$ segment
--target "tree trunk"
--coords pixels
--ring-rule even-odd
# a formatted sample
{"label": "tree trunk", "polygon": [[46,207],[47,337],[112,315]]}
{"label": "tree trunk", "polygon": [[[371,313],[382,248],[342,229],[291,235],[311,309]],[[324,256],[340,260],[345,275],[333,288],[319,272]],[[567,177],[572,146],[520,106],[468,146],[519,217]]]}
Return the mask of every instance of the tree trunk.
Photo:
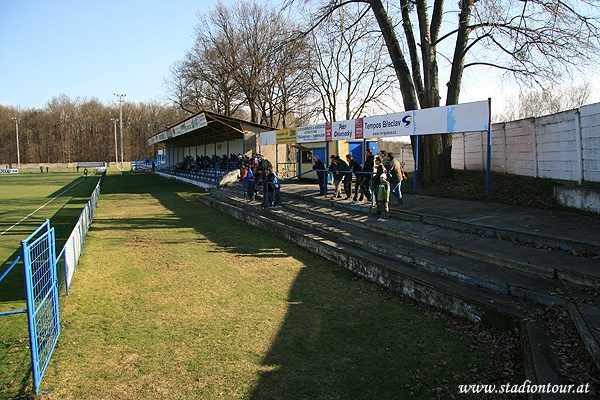
{"label": "tree trunk", "polygon": [[404,106],[406,110],[413,110],[418,109],[418,102],[414,86],[411,79],[411,74],[401,49],[394,30],[394,26],[380,0],[368,0],[371,6],[386,43],[396,74],[399,80]]}
{"label": "tree trunk", "polygon": [[[415,140],[419,140],[419,151],[418,158],[420,182],[425,184],[440,181],[452,176],[451,159],[451,135],[427,135],[420,138],[411,137],[413,148],[413,155],[415,148]],[[434,8],[434,26],[429,31],[427,15],[427,1],[422,1],[418,3],[421,32],[422,52],[424,60],[424,73],[425,77],[424,94],[420,96],[423,101],[422,108],[439,106],[438,72],[436,58],[435,44],[441,21],[441,3],[437,2]],[[399,81],[404,104],[406,110],[415,110],[419,108],[416,91],[412,81],[412,76],[396,37],[393,25],[386,12],[380,0],[369,0],[383,35]],[[413,66],[417,65],[415,58],[417,52],[411,51]],[[405,20],[405,29],[409,26]],[[408,16],[408,12],[402,15]],[[432,32],[436,36],[432,38]]]}

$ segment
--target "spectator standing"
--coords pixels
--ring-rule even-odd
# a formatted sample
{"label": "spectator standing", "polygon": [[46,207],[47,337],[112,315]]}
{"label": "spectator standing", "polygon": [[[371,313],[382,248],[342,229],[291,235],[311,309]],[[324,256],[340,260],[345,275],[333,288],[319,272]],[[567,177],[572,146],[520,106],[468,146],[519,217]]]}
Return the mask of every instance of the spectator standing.
{"label": "spectator standing", "polygon": [[350,166],[343,160],[338,156],[337,157],[338,164],[338,168],[343,180],[344,191],[346,195],[346,200],[350,198],[352,194],[352,173],[350,170]]}
{"label": "spectator standing", "polygon": [[379,155],[382,161],[383,166],[387,169],[387,165],[388,161],[386,154],[388,153],[384,150],[380,150]]}
{"label": "spectator standing", "polygon": [[359,188],[363,174],[359,174],[363,171],[363,169],[359,162],[354,159],[350,153],[346,157],[351,173],[349,177],[350,179],[350,195],[351,193],[351,185],[352,173],[356,174],[355,175],[355,182],[353,202],[358,202],[357,198],[359,193]]}
{"label": "spectator standing", "polygon": [[378,187],[377,197],[378,207],[380,218],[377,220],[383,222],[387,221],[389,212],[389,203],[390,185],[387,179],[387,173],[380,174],[380,179]]}
{"label": "spectator standing", "polygon": [[334,184],[335,188],[334,195],[330,198],[335,199],[341,197],[341,184],[343,177],[339,172],[338,161],[338,157],[335,155],[330,155],[330,163],[328,171],[332,172],[334,180]]}
{"label": "spectator standing", "polygon": [[367,201],[371,202],[371,184],[372,174],[374,167],[374,157],[372,153],[372,149],[368,148],[364,151],[366,156],[363,171],[366,174],[362,174],[360,185],[359,187],[360,195],[359,201],[363,201],[363,195],[366,197]]}
{"label": "spectator standing", "polygon": [[277,177],[272,168],[267,168],[265,171],[266,175],[265,182],[266,194],[265,192],[263,207],[281,206],[280,184]]}
{"label": "spectator standing", "polygon": [[260,157],[260,166],[261,168],[266,170],[267,169],[272,170],[273,167],[272,166],[271,162],[262,156],[258,156]]}
{"label": "spectator standing", "polygon": [[377,215],[380,215],[379,202],[378,197],[378,193],[381,176],[387,174],[387,169],[383,166],[381,156],[376,156],[374,160],[375,165],[374,169],[375,175],[373,179],[373,185],[374,191],[373,195],[375,198],[377,205]]}
{"label": "spectator standing", "polygon": [[390,191],[396,198],[399,205],[403,204],[401,189],[401,185],[402,181],[406,176],[401,165],[400,165],[399,161],[395,159],[392,153],[387,153],[388,164],[387,165],[390,177]]}
{"label": "spectator standing", "polygon": [[243,178],[246,184],[246,190],[248,197],[249,201],[253,201],[255,200],[254,179],[254,175],[252,170],[249,165],[245,165],[244,171]]}
{"label": "spectator standing", "polygon": [[325,187],[326,183],[325,178],[325,171],[324,171],[326,168],[322,160],[321,161],[318,155],[314,155],[313,158],[313,169],[317,170],[317,175],[319,183],[319,191],[320,191],[319,195],[325,195]]}

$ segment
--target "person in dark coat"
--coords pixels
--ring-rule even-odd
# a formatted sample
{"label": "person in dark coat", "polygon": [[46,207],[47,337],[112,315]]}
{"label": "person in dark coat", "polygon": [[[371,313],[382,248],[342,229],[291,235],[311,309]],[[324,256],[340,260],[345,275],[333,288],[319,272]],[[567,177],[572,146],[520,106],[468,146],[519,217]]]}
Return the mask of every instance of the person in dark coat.
{"label": "person in dark coat", "polygon": [[388,161],[387,165],[390,178],[389,182],[390,184],[390,193],[394,195],[399,205],[403,204],[401,189],[401,183],[405,176],[405,174],[399,161],[394,158],[393,154],[388,152],[386,155]]}
{"label": "person in dark coat", "polygon": [[[353,158],[351,154],[346,155],[346,159],[350,168],[351,173],[355,174],[355,182],[353,202],[357,202],[357,197],[358,197],[360,182],[361,184],[362,174],[360,174],[363,170],[363,169],[359,162]],[[350,178],[350,194],[351,192],[351,184],[352,174],[348,177]]]}
{"label": "person in dark coat", "polygon": [[333,156],[335,168],[334,169],[334,177],[336,184],[336,194],[334,198],[341,198],[341,185],[343,182],[344,190],[346,195],[346,199],[350,199],[351,195],[352,173],[351,173],[349,165],[337,155]]}
{"label": "person in dark coat", "polygon": [[[379,187],[380,183],[380,178],[382,174],[387,174],[387,169],[383,166],[381,157],[377,156],[375,158],[375,165],[374,169],[375,175],[373,179],[373,184],[374,190],[377,191]],[[378,210],[377,215],[381,216],[380,215],[380,213],[379,204],[377,204]],[[376,195],[375,197],[376,201],[378,201]]]}
{"label": "person in dark coat", "polygon": [[313,169],[317,170],[317,175],[319,182],[319,191],[320,191],[319,195],[325,195],[325,187],[326,183],[325,178],[325,172],[324,170],[326,169],[325,165],[318,155],[314,155],[313,158]]}
{"label": "person in dark coat", "polygon": [[[371,181],[372,175],[366,173],[361,175],[361,180],[359,188],[360,192],[360,197],[358,201],[362,201],[364,196],[370,203],[371,199]],[[366,156],[363,171],[364,172],[372,173],[374,168],[374,157],[372,153],[372,149],[368,148],[364,151]]]}

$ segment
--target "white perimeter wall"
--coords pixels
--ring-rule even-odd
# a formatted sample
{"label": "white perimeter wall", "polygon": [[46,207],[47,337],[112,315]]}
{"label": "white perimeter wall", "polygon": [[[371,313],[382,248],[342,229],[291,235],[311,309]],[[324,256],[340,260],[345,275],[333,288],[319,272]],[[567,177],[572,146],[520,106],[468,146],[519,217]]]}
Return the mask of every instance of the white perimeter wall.
{"label": "white perimeter wall", "polygon": [[[531,118],[504,123],[494,124],[492,130],[492,152],[491,167],[492,171],[526,176],[576,181],[600,181],[600,102],[573,110],[537,118]],[[487,132],[475,133],[453,134],[452,166],[456,169],[485,170],[487,161]]]}

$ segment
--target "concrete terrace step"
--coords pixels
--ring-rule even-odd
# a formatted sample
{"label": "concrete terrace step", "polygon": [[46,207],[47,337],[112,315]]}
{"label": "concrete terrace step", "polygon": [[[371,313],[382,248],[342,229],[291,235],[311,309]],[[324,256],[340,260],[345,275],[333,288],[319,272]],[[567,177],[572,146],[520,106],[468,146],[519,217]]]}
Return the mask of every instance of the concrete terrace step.
{"label": "concrete terrace step", "polygon": [[[507,329],[518,329],[521,336],[527,378],[536,383],[566,384],[556,369],[556,359],[546,338],[545,327],[540,321],[533,323],[527,319],[538,306],[526,296],[520,297],[509,296],[498,291],[471,283],[412,262],[406,262],[395,254],[381,251],[392,239],[401,242],[398,238],[379,236],[382,247],[366,246],[364,242],[347,239],[352,236],[345,233],[347,229],[352,230],[360,228],[342,223],[333,227],[329,219],[285,208],[263,209],[258,202],[245,202],[234,192],[219,191],[207,196],[201,196],[201,201],[217,210],[227,213],[245,222],[300,245],[321,256],[366,278],[384,285],[418,301],[441,308],[460,316]],[[544,395],[532,398],[550,399],[554,397]],[[377,232],[369,232],[376,236]]]}
{"label": "concrete terrace step", "polygon": [[[564,252],[502,240],[489,236],[429,224],[417,218],[380,223],[370,214],[368,207],[359,207],[354,203],[317,199],[285,195],[284,207],[270,210],[269,215],[274,220],[329,237],[333,240],[358,246],[362,251],[386,256],[393,262],[411,265],[416,268],[402,273],[429,272],[459,283],[477,286],[487,291],[494,291],[504,296],[504,302],[529,301],[541,304],[556,304],[566,307],[571,303],[576,303],[577,318],[571,314],[578,330],[596,364],[600,366],[600,316],[597,311],[600,300],[598,288],[598,259],[581,257]],[[243,196],[237,187],[214,193],[223,200],[234,204],[242,202]],[[246,203],[246,209],[260,209],[260,202]],[[582,287],[580,282],[594,287]]]}
{"label": "concrete terrace step", "polygon": [[[480,234],[489,228],[470,225],[468,230],[454,228],[450,222],[441,223],[438,216],[436,225],[410,213],[399,212],[392,210],[391,215],[395,221],[386,223],[386,235],[395,237],[475,260],[526,273],[588,286],[600,287],[600,260],[596,258],[579,256],[563,251],[552,251],[547,247],[522,245],[529,243],[536,239],[517,242],[512,240],[503,240],[494,235]],[[367,205],[326,199],[286,191],[284,197],[286,197],[285,207],[327,218],[334,222],[342,221],[369,230],[381,231],[381,225],[364,223],[369,220],[371,208]],[[233,187],[226,190],[240,193],[238,188]]]}
{"label": "concrete terrace step", "polygon": [[[579,253],[600,256],[600,218],[571,212],[543,210],[532,208],[440,198],[404,193],[405,204],[401,207],[396,206],[394,200],[390,200],[390,213],[399,219],[417,221],[427,224],[461,231],[470,232],[501,239]],[[316,194],[313,185],[294,183],[287,183],[282,186],[282,191],[287,197],[328,204],[332,201]],[[371,205],[364,203],[352,203],[342,200],[335,200],[336,207],[340,207],[368,211]]]}
{"label": "concrete terrace step", "polygon": [[[335,238],[382,254],[386,254],[401,262],[418,266],[439,274],[450,276],[460,281],[467,282],[499,292],[521,298],[526,298],[545,305],[556,304],[565,306],[570,298],[577,298],[594,302],[594,295],[579,290],[579,285],[555,279],[552,274],[533,274],[527,269],[512,270],[507,273],[507,268],[500,268],[493,262],[499,260],[500,256],[494,256],[489,259],[485,258],[485,249],[490,244],[478,243],[479,249],[460,250],[454,242],[464,245],[473,245],[472,240],[487,241],[496,246],[496,239],[478,237],[465,239],[465,233],[452,231],[436,232],[438,238],[432,241],[422,232],[418,235],[405,233],[403,229],[406,222],[395,224],[392,220],[382,223],[375,220],[372,216],[344,210],[334,210],[324,207],[307,207],[306,203],[285,200],[285,207],[273,210],[273,217],[291,224]],[[217,192],[218,196],[236,202],[242,201],[241,194],[230,191]],[[425,226],[429,230],[438,231],[442,229]],[[512,243],[502,243],[513,246],[518,246]]]}

